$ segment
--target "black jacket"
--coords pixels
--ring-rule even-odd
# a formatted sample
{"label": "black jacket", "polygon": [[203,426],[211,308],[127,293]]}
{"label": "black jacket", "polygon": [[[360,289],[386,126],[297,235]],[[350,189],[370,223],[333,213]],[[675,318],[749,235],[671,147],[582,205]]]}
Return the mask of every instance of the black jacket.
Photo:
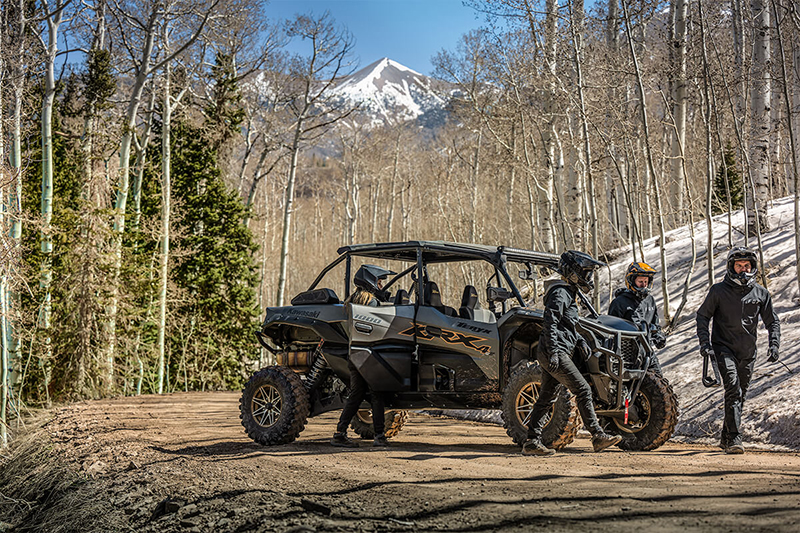
{"label": "black jacket", "polygon": [[[769,345],[777,348],[780,344],[780,327],[779,320],[773,308],[770,294],[765,288],[756,283],[746,286],[741,286],[732,282],[726,275],[723,281],[713,285],[697,313],[697,334],[701,346],[711,344],[716,352],[727,351],[739,358],[746,359],[754,356],[756,352],[757,323],[759,314],[769,334]],[[709,323],[713,317],[713,326],[711,336],[709,340]]]}
{"label": "black jacket", "polygon": [[548,290],[544,298],[545,307],[544,312],[544,325],[540,340],[540,349],[549,354],[556,354],[571,357],[575,348],[578,338],[575,328],[579,320],[577,301],[577,290],[569,284],[562,282],[555,282]]}
{"label": "black jacket", "polygon": [[626,288],[621,288],[615,292],[615,297],[609,307],[608,314],[614,316],[633,322],[638,328],[644,321],[646,326],[645,331],[649,332],[652,325],[659,331],[661,330],[660,321],[654,297],[648,294],[645,298],[639,299],[634,292]]}

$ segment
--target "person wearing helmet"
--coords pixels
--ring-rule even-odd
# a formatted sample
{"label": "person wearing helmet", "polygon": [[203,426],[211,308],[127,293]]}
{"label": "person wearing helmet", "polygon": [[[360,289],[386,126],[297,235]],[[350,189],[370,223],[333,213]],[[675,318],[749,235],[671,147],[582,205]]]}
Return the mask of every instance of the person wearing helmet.
{"label": "person wearing helmet", "polygon": [[[348,358],[348,367],[350,375],[350,392],[340,416],[336,430],[330,442],[335,447],[359,447],[358,443],[347,436],[347,428],[369,392],[375,436],[373,442],[373,446],[384,447],[389,445],[384,433],[385,429],[385,411],[383,394],[370,390],[366,381],[352,362]],[[383,288],[384,281],[396,272],[373,265],[362,265],[357,271],[354,277],[354,283],[357,288],[345,301],[345,305],[349,303],[360,305],[378,306],[379,302],[387,300],[387,296]]]}
{"label": "person wearing helmet", "polygon": [[[640,327],[644,327],[653,346],[657,349],[663,349],[666,343],[666,337],[661,329],[659,316],[654,297],[650,294],[656,270],[646,263],[642,262],[633,262],[628,267],[625,277],[625,287],[617,290],[608,310],[609,315],[625,319]],[[661,366],[655,354],[649,365],[658,375],[662,375]]]}
{"label": "person wearing helmet", "polygon": [[588,343],[575,329],[579,319],[577,300],[579,290],[591,291],[594,287],[593,278],[594,269],[604,265],[587,254],[576,251],[568,251],[561,254],[558,269],[562,279],[549,287],[545,295],[544,325],[538,344],[537,359],[543,370],[540,391],[532,410],[528,428],[528,439],[523,445],[522,454],[527,455],[553,455],[555,450],[545,447],[541,440],[542,432],[547,416],[556,400],[559,383],[565,385],[576,397],[579,411],[586,428],[592,435],[592,443],[595,453],[621,442],[621,437],[608,435],[602,429],[595,413],[590,386],[573,361],[573,354],[591,352]]}
{"label": "person wearing helmet", "polygon": [[[768,332],[768,362],[778,362],[780,342],[780,325],[778,317],[773,308],[771,297],[767,289],[756,283],[758,261],[755,252],[743,247],[735,247],[728,253],[726,273],[723,281],[712,285],[696,316],[697,330],[701,353],[705,357],[715,357],[724,388],[724,420],[722,428],[720,445],[727,454],[744,454],[741,429],[741,416],[746,393],[752,376],[756,354],[757,323],[759,315]],[[713,319],[713,327],[709,337],[709,326]]]}
{"label": "person wearing helmet", "polygon": [[383,284],[388,277],[397,273],[374,265],[362,265],[357,271],[353,280],[357,290],[347,299],[345,303],[350,302],[361,305],[378,306],[380,302],[384,302],[388,300],[388,296],[383,289]]}

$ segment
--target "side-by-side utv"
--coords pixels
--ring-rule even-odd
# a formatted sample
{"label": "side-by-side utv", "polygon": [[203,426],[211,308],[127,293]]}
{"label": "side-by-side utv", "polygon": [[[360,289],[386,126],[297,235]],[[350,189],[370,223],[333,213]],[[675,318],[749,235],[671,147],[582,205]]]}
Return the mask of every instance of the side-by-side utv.
{"label": "side-by-side utv", "polygon": [[[527,437],[527,423],[542,376],[535,354],[543,321],[542,311],[528,306],[513,277],[523,280],[529,289],[544,274],[556,271],[559,255],[506,247],[431,241],[350,245],[338,249],[339,257],[325,268],[307,290],[294,297],[289,306],[269,308],[257,336],[261,346],[273,354],[277,364],[255,372],[244,388],[240,403],[242,424],[252,439],[267,446],[292,442],[302,432],[308,417],[343,408],[349,385],[348,357],[373,390],[385,394],[387,436],[395,436],[407,420],[407,410],[431,408],[456,409],[501,409],[506,431],[517,445]],[[592,348],[592,356],[576,362],[592,388],[597,413],[606,431],[624,436],[619,446],[627,450],[653,450],[670,438],[677,419],[677,400],[667,380],[649,369],[653,354],[646,332],[619,318],[597,314],[583,297],[587,314],[577,327]],[[385,285],[387,300],[376,307],[343,302],[351,292],[352,275],[361,264],[377,264],[397,272]],[[559,449],[572,442],[580,424],[573,397],[562,387],[543,434],[544,444]],[[351,426],[363,438],[373,437],[370,408],[366,402]],[[461,279],[459,307],[445,305],[436,279],[451,288]],[[482,286],[482,302],[476,285]]]}

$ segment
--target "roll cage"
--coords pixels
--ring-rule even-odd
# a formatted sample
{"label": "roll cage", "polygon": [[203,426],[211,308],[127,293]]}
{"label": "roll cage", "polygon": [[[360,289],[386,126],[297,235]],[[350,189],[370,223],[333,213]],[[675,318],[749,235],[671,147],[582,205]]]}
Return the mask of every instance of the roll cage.
{"label": "roll cage", "polygon": [[[504,280],[513,295],[521,307],[526,305],[521,293],[506,269],[509,262],[519,263],[525,266],[524,279],[532,279],[534,267],[542,267],[554,271],[558,268],[559,255],[510,247],[459,243],[440,241],[408,241],[406,242],[359,244],[340,247],[337,252],[340,256],[323,269],[307,290],[314,290],[328,272],[345,261],[344,300],[350,295],[352,275],[352,257],[359,257],[408,262],[413,264],[396,275],[385,285],[386,290],[398,280],[415,270],[414,278],[426,280],[426,264],[483,260],[494,266],[498,285],[495,297],[502,300]],[[422,283],[417,283],[415,289],[417,293],[416,303],[422,301]]]}

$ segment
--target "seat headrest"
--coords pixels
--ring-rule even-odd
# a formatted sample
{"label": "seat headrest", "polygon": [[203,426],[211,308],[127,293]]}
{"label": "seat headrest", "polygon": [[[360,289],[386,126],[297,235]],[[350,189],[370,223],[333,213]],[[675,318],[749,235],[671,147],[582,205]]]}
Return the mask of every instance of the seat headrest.
{"label": "seat headrest", "polygon": [[478,293],[475,287],[470,285],[466,285],[464,289],[463,295],[462,296],[461,307],[465,307],[471,309],[475,309],[478,302]]}
{"label": "seat headrest", "polygon": [[428,282],[425,286],[425,290],[424,299],[425,305],[436,307],[441,307],[442,305],[441,297],[440,292],[438,286],[435,282]]}
{"label": "seat headrest", "polygon": [[403,289],[399,289],[395,295],[394,302],[395,305],[408,305],[410,301],[408,292]]}

